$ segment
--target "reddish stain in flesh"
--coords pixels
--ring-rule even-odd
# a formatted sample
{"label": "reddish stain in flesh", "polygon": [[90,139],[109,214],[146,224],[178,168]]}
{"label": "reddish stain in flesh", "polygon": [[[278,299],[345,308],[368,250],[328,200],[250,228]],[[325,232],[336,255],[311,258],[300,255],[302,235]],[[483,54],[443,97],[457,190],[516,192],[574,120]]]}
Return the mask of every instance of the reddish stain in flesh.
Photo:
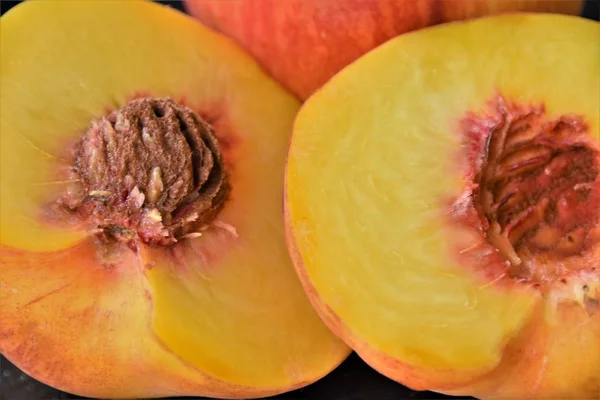
{"label": "reddish stain in flesh", "polygon": [[161,258],[171,261],[171,266],[175,268],[178,274],[183,274],[196,271],[208,273],[216,266],[218,265],[223,256],[235,246],[241,245],[240,239],[231,233],[219,227],[211,227],[209,231],[205,231],[202,237],[183,241],[167,248],[155,249],[162,253]]}
{"label": "reddish stain in flesh", "polygon": [[469,113],[460,123],[464,152],[458,156],[464,167],[462,173],[467,184],[462,195],[447,204],[450,225],[461,228],[469,238],[460,237],[457,242],[456,255],[461,265],[468,265],[483,275],[486,281],[519,281],[537,285],[561,279],[579,271],[593,268],[595,250],[600,244],[598,233],[600,222],[600,147],[591,137],[582,117],[567,115],[553,117],[547,116],[544,106],[525,106],[509,103],[499,96],[491,102],[490,112],[484,113]]}

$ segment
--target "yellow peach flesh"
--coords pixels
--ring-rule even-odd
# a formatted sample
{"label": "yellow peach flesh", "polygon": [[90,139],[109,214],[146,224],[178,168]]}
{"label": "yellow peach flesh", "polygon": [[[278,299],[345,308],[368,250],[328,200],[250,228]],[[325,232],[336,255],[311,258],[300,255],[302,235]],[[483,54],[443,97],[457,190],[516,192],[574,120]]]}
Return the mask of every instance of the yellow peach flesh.
{"label": "yellow peach flesh", "polygon": [[[600,388],[599,352],[586,352],[576,361],[569,352],[581,354],[578,337],[592,350],[600,346],[597,333],[599,315],[570,311],[566,317],[561,304],[554,321],[538,308],[547,301],[535,290],[519,284],[506,286],[505,280],[483,281],[480,274],[457,260],[455,248],[468,240],[467,232],[447,224],[446,202],[464,193],[466,183],[458,168],[461,145],[460,120],[470,111],[484,110],[497,93],[521,103],[545,104],[549,116],[584,115],[593,141],[599,142],[600,106],[600,33],[598,22],[563,16],[523,14],[481,19],[408,33],[387,43],[346,68],[307,101],[297,117],[289,151],[286,178],[286,219],[291,251],[306,289],[329,326],[379,371],[409,386],[458,394],[533,396],[589,396]],[[524,380],[510,391],[497,387],[509,374],[493,374],[505,358],[516,357],[529,347],[537,349],[531,366],[549,362],[544,371],[534,369],[539,379]],[[545,333],[533,334],[524,345],[521,334],[532,323]],[[570,321],[569,328],[560,324],[560,317]],[[487,389],[474,389],[481,379]]]}
{"label": "yellow peach flesh", "polygon": [[[274,83],[235,45],[175,11],[146,1],[115,2],[111,1],[77,2],[48,1],[24,3],[2,17],[2,43],[1,86],[1,198],[0,351],[34,377],[60,388],[93,397],[122,397],[178,395],[202,395],[241,397],[274,394],[310,383],[329,372],[346,357],[350,350],[327,330],[306,298],[286,252],[281,211],[284,156],[298,102]],[[216,135],[223,141],[226,161],[231,169],[232,199],[207,232],[165,250],[142,246],[137,255],[96,246],[85,229],[62,228],[46,219],[44,206],[65,190],[70,182],[60,182],[61,169],[68,166],[69,148],[86,130],[91,120],[119,107],[138,93],[170,97],[213,117]]]}

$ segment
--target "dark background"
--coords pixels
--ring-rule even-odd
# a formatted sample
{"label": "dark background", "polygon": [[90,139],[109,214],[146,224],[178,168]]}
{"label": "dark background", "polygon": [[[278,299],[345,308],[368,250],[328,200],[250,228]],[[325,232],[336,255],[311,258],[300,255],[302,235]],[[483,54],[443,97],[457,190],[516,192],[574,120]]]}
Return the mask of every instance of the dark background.
{"label": "dark background", "polygon": [[[308,387],[270,398],[274,400],[387,400],[414,399],[472,399],[470,398],[450,397],[431,392],[419,392],[413,391],[386,378],[368,367],[356,354],[352,354],[341,366],[324,378]],[[0,400],[35,400],[84,399],[51,388],[33,379],[22,372],[1,355],[0,360]],[[584,17],[596,20],[600,19],[600,0],[587,0],[583,13]],[[2,15],[21,1],[16,1],[0,0],[0,7]],[[184,11],[181,1],[159,1],[174,8]],[[89,0],[68,0],[72,1],[91,1]],[[188,397],[187,399],[201,399]]]}

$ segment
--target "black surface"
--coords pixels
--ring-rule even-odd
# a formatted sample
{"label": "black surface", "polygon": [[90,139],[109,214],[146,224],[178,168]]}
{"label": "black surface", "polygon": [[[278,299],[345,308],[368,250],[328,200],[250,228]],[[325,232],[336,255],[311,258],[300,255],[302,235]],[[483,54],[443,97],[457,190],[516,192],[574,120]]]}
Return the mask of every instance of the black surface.
{"label": "black surface", "polygon": [[[429,392],[415,392],[380,375],[371,369],[353,353],[341,366],[324,378],[308,387],[281,395],[269,398],[275,400],[389,400],[412,399],[472,399],[470,398],[451,397]],[[0,376],[0,400],[42,400],[83,399],[48,387],[34,380],[9,363],[6,359],[2,358],[2,372]],[[202,399],[197,397],[171,398],[171,400],[180,399]]]}
{"label": "black surface", "polygon": [[[356,354],[352,354],[340,367],[321,380],[305,388],[270,398],[274,400],[388,400],[415,399],[454,399],[458,400],[471,398],[452,397],[430,392],[416,392],[394,382],[379,374],[365,364]],[[0,356],[0,400],[41,400],[84,399],[51,388],[33,379],[21,371],[2,356]],[[587,0],[583,12],[584,17],[596,20],[600,19],[600,0]],[[3,14],[21,1],[15,1],[0,0],[0,9]],[[181,1],[158,1],[176,9],[184,11]],[[91,1],[89,0],[63,0],[67,1]],[[189,397],[180,399],[202,399]]]}

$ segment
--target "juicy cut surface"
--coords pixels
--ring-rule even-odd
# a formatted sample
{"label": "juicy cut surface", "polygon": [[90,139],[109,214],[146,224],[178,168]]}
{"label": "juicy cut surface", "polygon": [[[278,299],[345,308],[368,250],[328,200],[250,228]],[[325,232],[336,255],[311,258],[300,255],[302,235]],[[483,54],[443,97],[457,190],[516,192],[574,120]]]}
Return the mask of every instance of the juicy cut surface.
{"label": "juicy cut surface", "polygon": [[[599,385],[597,351],[578,361],[579,368],[568,367],[568,353],[600,348],[597,338],[599,313],[588,312],[600,294],[597,235],[600,62],[598,23],[562,16],[515,14],[431,28],[395,38],[346,68],[305,103],[297,117],[289,151],[286,178],[286,223],[296,266],[327,324],[371,364],[388,376],[419,388],[456,388],[485,374],[489,391],[511,372],[528,382],[515,385],[513,396],[536,393],[558,396],[587,394]],[[549,364],[526,373],[512,361],[529,348],[538,366]],[[577,329],[561,328],[560,320],[579,320]],[[505,101],[505,110],[498,113],[498,97]],[[579,339],[563,344],[577,330]],[[542,288],[534,283],[548,280],[551,284]],[[522,218],[524,211],[534,219]],[[469,394],[468,389],[454,393]]]}

